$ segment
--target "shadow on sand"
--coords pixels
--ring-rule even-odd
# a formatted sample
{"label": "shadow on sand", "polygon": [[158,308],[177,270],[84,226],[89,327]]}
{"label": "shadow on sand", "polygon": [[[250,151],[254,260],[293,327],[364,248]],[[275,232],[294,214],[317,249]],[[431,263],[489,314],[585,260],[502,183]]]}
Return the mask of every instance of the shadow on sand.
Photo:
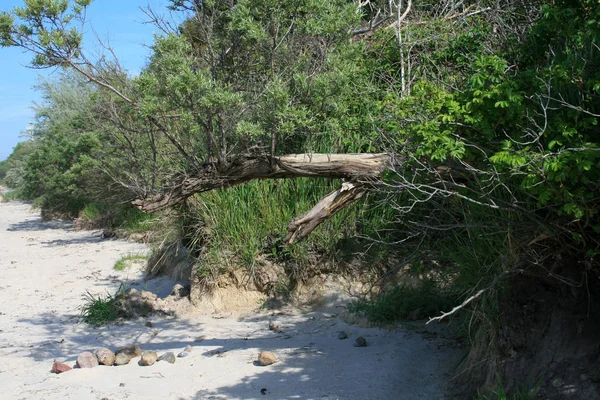
{"label": "shadow on sand", "polygon": [[61,220],[57,220],[43,221],[40,216],[37,218],[28,220],[10,225],[7,230],[10,231],[25,231],[30,232],[34,231],[55,230],[65,230],[69,231],[74,229],[74,225],[72,221]]}

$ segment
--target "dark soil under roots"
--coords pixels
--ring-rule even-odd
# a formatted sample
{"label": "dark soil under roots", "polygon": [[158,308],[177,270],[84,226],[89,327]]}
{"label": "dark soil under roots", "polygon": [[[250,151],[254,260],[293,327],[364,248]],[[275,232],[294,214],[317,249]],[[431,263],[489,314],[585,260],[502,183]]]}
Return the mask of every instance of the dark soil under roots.
{"label": "dark soil under roots", "polygon": [[[576,273],[566,279],[582,284],[569,285],[556,277],[568,275],[564,271],[549,273],[545,271],[545,276],[518,276],[511,284],[510,293],[501,302],[499,324],[496,335],[481,335],[475,342],[467,359],[468,369],[465,373],[469,382],[490,390],[501,385],[506,393],[522,393],[535,388],[539,389],[535,398],[550,399],[600,399],[600,281],[589,272],[586,277]],[[478,388],[473,385],[472,389],[475,393]]]}

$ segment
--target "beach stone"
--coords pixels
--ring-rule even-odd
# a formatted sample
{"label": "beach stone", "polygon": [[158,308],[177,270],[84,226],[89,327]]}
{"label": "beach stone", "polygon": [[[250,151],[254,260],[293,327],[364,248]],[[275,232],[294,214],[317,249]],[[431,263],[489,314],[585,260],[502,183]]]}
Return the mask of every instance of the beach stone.
{"label": "beach stone", "polygon": [[151,321],[147,321],[145,324],[146,327],[153,327],[153,325]]}
{"label": "beach stone", "polygon": [[272,321],[270,322],[269,323],[269,329],[277,333],[281,332],[281,330],[280,326],[278,322],[274,322]]}
{"label": "beach stone", "polygon": [[189,353],[191,353],[193,351],[193,347],[191,345],[187,345],[184,350],[185,351]]}
{"label": "beach stone", "polygon": [[95,355],[90,352],[82,352],[77,358],[76,365],[80,368],[92,368],[98,366],[98,361]]}
{"label": "beach stone", "polygon": [[143,366],[150,366],[154,364],[157,361],[158,357],[157,353],[153,351],[147,351],[142,354],[142,357],[140,363]]}
{"label": "beach stone", "polygon": [[176,358],[173,352],[167,352],[158,357],[157,361],[165,361],[169,363],[174,364],[176,360]]}
{"label": "beach stone", "polygon": [[188,356],[189,356],[190,353],[184,350],[184,351],[181,352],[176,356],[180,358],[184,358]]}
{"label": "beach stone", "polygon": [[132,358],[138,357],[142,355],[142,351],[140,347],[135,345],[133,346],[128,346],[122,347],[118,349],[115,351],[115,355],[121,354],[125,354]]}
{"label": "beach stone", "polygon": [[273,353],[266,351],[262,351],[259,355],[258,360],[259,364],[263,366],[267,366],[275,363],[278,361],[276,357]]}
{"label": "beach stone", "polygon": [[180,298],[186,297],[190,294],[190,290],[184,286],[180,284],[175,284],[170,294],[172,296]]}
{"label": "beach stone", "polygon": [[99,364],[103,365],[110,366],[114,365],[115,361],[115,355],[110,349],[106,348],[99,348],[94,351],[94,352]]}
{"label": "beach stone", "polygon": [[354,345],[357,347],[365,347],[368,345],[366,339],[361,336],[355,340],[355,341]]}
{"label": "beach stone", "polygon": [[339,331],[338,336],[338,338],[342,340],[348,338],[348,334],[344,331]]}
{"label": "beach stone", "polygon": [[128,364],[131,360],[132,357],[124,353],[120,353],[116,355],[115,361],[115,365],[119,366]]}
{"label": "beach stone", "polygon": [[72,369],[73,368],[66,364],[61,362],[55,361],[52,366],[52,368],[51,372],[54,373],[59,374],[65,372],[66,372]]}

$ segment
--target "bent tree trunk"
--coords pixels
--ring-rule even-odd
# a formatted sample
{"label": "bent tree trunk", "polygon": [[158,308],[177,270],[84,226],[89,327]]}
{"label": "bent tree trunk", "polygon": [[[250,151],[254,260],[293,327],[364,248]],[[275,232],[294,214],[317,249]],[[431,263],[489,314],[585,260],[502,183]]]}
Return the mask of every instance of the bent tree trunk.
{"label": "bent tree trunk", "polygon": [[345,206],[362,197],[369,184],[378,180],[382,172],[391,167],[391,156],[384,153],[380,154],[296,154],[277,157],[241,155],[229,161],[225,167],[218,168],[213,164],[205,164],[190,173],[173,178],[171,185],[160,193],[135,200],[133,204],[145,213],[152,213],[181,203],[194,194],[221,188],[226,188],[256,179],[285,179],[302,177],[344,179],[348,181],[343,183],[341,188],[327,195],[310,210],[289,224],[286,241],[290,244],[304,238],[322,222],[333,215]]}

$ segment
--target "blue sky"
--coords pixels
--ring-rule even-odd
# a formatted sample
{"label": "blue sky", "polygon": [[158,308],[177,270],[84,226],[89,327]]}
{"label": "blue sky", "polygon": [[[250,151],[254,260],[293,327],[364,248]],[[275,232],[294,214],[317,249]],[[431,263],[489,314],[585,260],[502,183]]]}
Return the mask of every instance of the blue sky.
{"label": "blue sky", "polygon": [[[87,11],[88,24],[84,38],[84,48],[93,52],[97,47],[94,30],[102,40],[109,40],[123,66],[136,75],[144,65],[150,51],[144,46],[152,43],[155,28],[151,25],[142,23],[149,19],[139,8],[149,6],[163,15],[169,12],[166,8],[169,0],[94,0]],[[16,48],[0,48],[0,161],[6,159],[18,141],[26,140],[21,135],[33,118],[32,104],[41,98],[34,88],[39,75],[52,77],[53,69],[35,70],[27,67],[31,56]],[[1,10],[10,10],[15,6],[23,4],[23,0],[1,0],[0,5]]]}

